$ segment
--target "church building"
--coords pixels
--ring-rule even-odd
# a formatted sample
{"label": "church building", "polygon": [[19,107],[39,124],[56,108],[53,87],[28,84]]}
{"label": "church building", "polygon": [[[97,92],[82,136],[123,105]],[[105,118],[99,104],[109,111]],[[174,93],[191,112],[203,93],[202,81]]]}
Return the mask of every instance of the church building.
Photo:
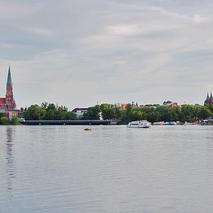
{"label": "church building", "polygon": [[207,95],[206,99],[204,103],[204,105],[212,105],[213,103],[213,97],[211,92],[210,96],[208,92]]}
{"label": "church building", "polygon": [[9,67],[7,79],[6,89],[6,93],[5,97],[0,98],[0,113],[6,113],[9,118],[11,118],[18,115],[18,110],[16,110],[16,105],[15,100],[13,96],[13,90],[12,79],[11,74],[10,67]]}

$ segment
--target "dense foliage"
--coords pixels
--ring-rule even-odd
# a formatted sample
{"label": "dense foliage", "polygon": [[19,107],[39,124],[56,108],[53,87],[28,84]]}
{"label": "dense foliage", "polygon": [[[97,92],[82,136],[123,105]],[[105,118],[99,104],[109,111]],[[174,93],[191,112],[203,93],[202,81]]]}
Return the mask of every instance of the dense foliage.
{"label": "dense foliage", "polygon": [[0,125],[15,125],[19,124],[19,121],[17,117],[13,117],[10,121],[6,114],[2,113],[0,113]]}
{"label": "dense foliage", "polygon": [[145,106],[134,108],[130,105],[128,105],[126,110],[120,110],[118,106],[107,104],[103,104],[101,105],[97,105],[93,107],[90,107],[88,111],[84,116],[85,119],[96,119],[100,117],[100,113],[104,119],[119,120],[123,123],[127,123],[134,120],[141,120],[145,119],[151,122],[168,121],[193,122],[205,119],[209,117],[213,116],[213,106],[209,105],[210,106],[190,105],[184,105],[175,107],[161,106],[157,105],[153,106]]}
{"label": "dense foliage", "polygon": [[100,107],[101,106],[97,105],[93,107],[89,107],[87,112],[85,113],[84,114],[82,119],[87,120],[99,120],[100,116]]}
{"label": "dense foliage", "polygon": [[[131,121],[136,120],[141,120],[145,119],[151,122],[167,121],[194,122],[205,119],[209,117],[213,116],[213,105],[206,106],[194,105],[185,105],[173,107],[156,105],[143,106],[139,107],[133,107],[129,104],[125,110],[121,110],[118,106],[110,104],[101,104],[88,108],[88,110],[81,119],[87,120],[89,119],[94,120],[98,120],[101,118],[105,120],[117,120],[125,124]],[[43,103],[41,106],[37,105],[32,105],[25,111],[24,116],[26,120],[70,120],[77,119],[75,114],[63,106],[59,106],[52,104]]]}
{"label": "dense foliage", "polygon": [[73,112],[69,111],[68,110],[66,107],[62,106],[58,106],[54,104],[42,103],[41,106],[37,105],[38,104],[32,105],[29,108],[28,107],[24,113],[24,116],[26,120],[71,120],[76,119],[76,115]]}
{"label": "dense foliage", "polygon": [[120,119],[121,117],[121,112],[119,108],[113,105],[109,104],[100,104],[102,105],[97,105],[93,107],[88,108],[88,112],[84,114],[83,119],[92,119],[90,120],[100,119],[101,116],[104,120],[109,120]]}

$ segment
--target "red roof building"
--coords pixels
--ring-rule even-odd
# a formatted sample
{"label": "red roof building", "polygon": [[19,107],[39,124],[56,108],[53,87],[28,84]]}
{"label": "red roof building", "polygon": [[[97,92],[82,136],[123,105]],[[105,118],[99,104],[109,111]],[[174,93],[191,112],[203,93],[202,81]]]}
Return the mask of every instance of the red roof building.
{"label": "red roof building", "polygon": [[0,105],[5,105],[5,98],[0,98]]}
{"label": "red roof building", "polygon": [[10,112],[16,111],[15,108],[16,110],[16,105],[15,100],[13,96],[13,88],[11,74],[10,67],[9,67],[7,80],[6,89],[6,94],[4,98],[1,98],[0,96],[0,112],[6,113],[8,114]]}

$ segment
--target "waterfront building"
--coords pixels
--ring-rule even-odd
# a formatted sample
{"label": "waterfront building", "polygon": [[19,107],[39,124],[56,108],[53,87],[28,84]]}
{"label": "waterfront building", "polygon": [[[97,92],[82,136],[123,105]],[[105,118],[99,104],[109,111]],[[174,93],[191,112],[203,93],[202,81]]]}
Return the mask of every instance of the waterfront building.
{"label": "waterfront building", "polygon": [[121,111],[127,110],[129,106],[130,107],[133,109],[135,109],[139,108],[139,106],[137,102],[135,103],[133,100],[131,104],[129,102],[128,104],[126,103],[119,104],[121,105],[119,107]]}
{"label": "waterfront building", "polygon": [[163,104],[163,106],[173,107],[177,107],[178,105],[178,103],[177,102],[173,102],[168,100],[169,101],[164,101]]}
{"label": "waterfront building", "polygon": [[207,93],[207,96],[204,102],[204,105],[212,105],[213,103],[213,97],[211,92],[209,96],[209,93]]}
{"label": "waterfront building", "polygon": [[6,113],[9,118],[15,117],[18,116],[18,110],[16,110],[16,105],[15,100],[13,94],[13,87],[11,73],[10,68],[9,66],[8,73],[6,87],[6,93],[5,97],[0,97],[0,112],[2,113]]}
{"label": "waterfront building", "polygon": [[137,102],[135,103],[133,100],[131,106],[134,110],[135,109],[139,108],[139,106]]}
{"label": "waterfront building", "polygon": [[124,103],[120,105],[120,110],[123,110],[121,111],[127,110],[128,106],[129,105]]}
{"label": "waterfront building", "polygon": [[88,108],[76,108],[71,111],[76,114],[76,117],[80,119],[81,118],[83,117],[84,113],[86,113],[88,110]]}

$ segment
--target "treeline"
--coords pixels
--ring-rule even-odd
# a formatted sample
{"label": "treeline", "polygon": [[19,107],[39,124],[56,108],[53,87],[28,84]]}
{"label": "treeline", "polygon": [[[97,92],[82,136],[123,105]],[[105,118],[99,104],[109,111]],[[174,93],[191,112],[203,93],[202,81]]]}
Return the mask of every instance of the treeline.
{"label": "treeline", "polygon": [[0,113],[0,125],[18,125],[19,123],[19,121],[17,117],[14,117],[10,120],[8,117],[5,113]]}
{"label": "treeline", "polygon": [[72,112],[67,110],[69,109],[64,106],[60,106],[50,103],[51,104],[45,103],[40,104],[42,105],[36,105],[38,104],[32,105],[24,111],[24,118],[27,120],[72,120],[76,119],[76,115]]}
{"label": "treeline", "polygon": [[213,105],[206,106],[194,105],[185,105],[174,107],[163,106],[157,105],[144,106],[140,107],[133,107],[130,103],[125,110],[121,110],[118,106],[110,104],[104,104],[98,105],[88,108],[88,110],[81,118],[77,118],[75,114],[63,106],[59,106],[52,104],[43,103],[41,106],[37,105],[32,105],[24,112],[24,116],[26,120],[69,120],[80,119],[89,120],[87,119],[96,120],[102,119],[107,120],[118,120],[124,124],[134,120],[147,120],[151,122],[167,121],[194,122],[199,120],[203,120],[209,117],[213,116]]}
{"label": "treeline", "polygon": [[98,105],[90,107],[88,111],[84,116],[85,119],[97,119],[101,113],[103,119],[118,120],[122,123],[125,124],[131,121],[136,120],[147,120],[151,122],[170,121],[191,122],[195,122],[199,120],[203,120],[209,117],[213,116],[213,105],[206,106],[194,105],[185,105],[174,107],[156,105],[137,107],[133,107],[129,104],[125,110],[120,110],[120,108],[114,105],[106,104]]}
{"label": "treeline", "polygon": [[107,104],[100,104],[102,105],[97,105],[93,107],[89,107],[88,110],[88,112],[84,113],[83,118],[81,119],[91,120],[95,119],[99,119],[102,118],[104,120],[120,120],[121,118],[122,113],[120,109],[120,108],[115,105]]}

